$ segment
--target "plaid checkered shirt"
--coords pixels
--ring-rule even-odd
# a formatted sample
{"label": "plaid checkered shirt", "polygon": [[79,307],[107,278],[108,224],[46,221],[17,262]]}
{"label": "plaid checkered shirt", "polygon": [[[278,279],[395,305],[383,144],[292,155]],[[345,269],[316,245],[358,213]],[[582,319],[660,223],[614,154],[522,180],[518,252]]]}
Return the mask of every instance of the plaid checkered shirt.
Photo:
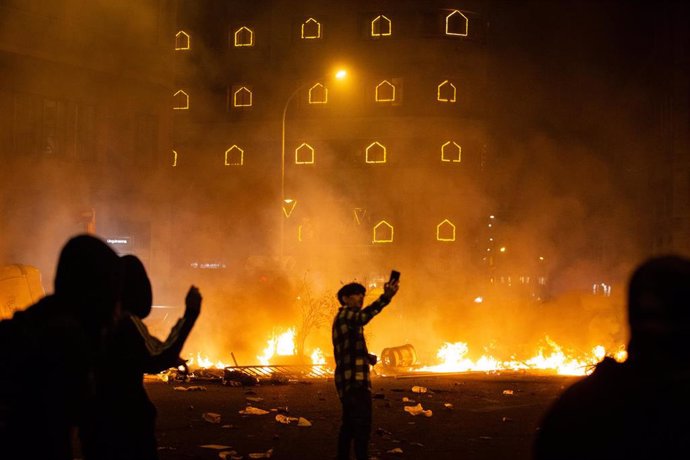
{"label": "plaid checkered shirt", "polygon": [[336,366],[334,378],[339,397],[343,398],[346,392],[354,388],[361,387],[371,388],[368,352],[364,336],[364,326],[386,306],[391,301],[382,296],[368,306],[360,310],[355,310],[345,306],[341,306],[333,321],[332,332],[332,340],[334,348],[334,355]]}

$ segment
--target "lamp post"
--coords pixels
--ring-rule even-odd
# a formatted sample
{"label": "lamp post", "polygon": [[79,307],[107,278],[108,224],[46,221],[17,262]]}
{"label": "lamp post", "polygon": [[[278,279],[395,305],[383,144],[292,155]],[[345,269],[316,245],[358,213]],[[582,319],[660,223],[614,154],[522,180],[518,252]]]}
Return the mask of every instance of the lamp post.
{"label": "lamp post", "polygon": [[[295,201],[291,199],[287,199],[285,195],[285,159],[286,151],[285,147],[286,141],[286,117],[289,106],[292,101],[297,94],[311,83],[307,82],[299,86],[290,94],[285,103],[283,108],[281,122],[281,185],[280,194],[282,215],[280,220],[281,224],[280,251],[280,260],[282,261],[284,257],[284,243],[285,221],[296,205]],[[347,71],[343,69],[339,69],[334,73],[333,77],[338,80],[344,80],[347,76]],[[286,205],[290,205],[290,212],[285,211]],[[323,80],[324,78],[318,79]]]}

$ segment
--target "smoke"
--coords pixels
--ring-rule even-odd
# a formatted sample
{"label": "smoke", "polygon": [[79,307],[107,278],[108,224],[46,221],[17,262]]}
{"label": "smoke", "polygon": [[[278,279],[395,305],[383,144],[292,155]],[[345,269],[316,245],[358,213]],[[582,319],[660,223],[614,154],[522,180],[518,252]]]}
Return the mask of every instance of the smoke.
{"label": "smoke", "polygon": [[[468,341],[472,353],[492,352],[503,357],[532,353],[545,336],[583,352],[598,343],[615,346],[625,341],[623,286],[629,272],[641,258],[645,216],[639,211],[649,140],[643,136],[650,95],[639,75],[631,72],[641,41],[623,43],[619,36],[642,19],[632,16],[612,26],[610,14],[592,15],[569,4],[559,9],[537,1],[540,11],[504,3],[493,9],[487,42],[397,58],[391,50],[378,62],[368,53],[349,59],[362,72],[345,88],[330,87],[333,111],[305,117],[306,106],[294,100],[287,114],[285,196],[297,201],[287,218],[281,208],[280,113],[269,113],[300,83],[291,74],[322,67],[312,54],[278,56],[272,47],[259,48],[262,60],[279,62],[251,81],[257,95],[251,113],[229,112],[224,88],[254,76],[223,64],[204,38],[228,32],[216,23],[203,30],[190,29],[192,57],[176,61],[176,81],[155,51],[172,45],[175,29],[156,3],[126,1],[83,3],[65,1],[22,30],[20,17],[39,14],[21,2],[5,2],[12,15],[0,15],[1,43],[31,38],[37,56],[3,50],[2,96],[16,111],[2,114],[2,126],[24,126],[25,143],[7,142],[2,147],[15,153],[0,171],[2,181],[0,263],[29,263],[40,268],[48,287],[59,248],[69,236],[84,229],[83,212],[95,209],[98,234],[132,238],[124,252],[134,252],[144,260],[154,285],[154,302],[172,309],[157,311],[150,323],[159,335],[165,335],[172,319],[182,314],[184,296],[190,284],[199,286],[204,297],[202,315],[185,349],[228,361],[231,350],[241,364],[253,364],[273,331],[281,332],[300,323],[299,285],[306,275],[316,295],[330,296],[336,309],[335,291],[344,283],[359,281],[369,288],[368,302],[378,296],[391,268],[402,272],[401,289],[391,305],[366,328],[371,351],[411,342],[428,362],[443,342]],[[388,107],[396,116],[396,124],[370,114],[357,98],[371,78],[389,78],[399,62],[405,64],[402,106]],[[439,83],[418,69],[436,68],[441,61],[458,80],[458,111],[417,117],[413,109],[426,97],[414,89]],[[198,128],[182,112],[150,118],[168,109],[172,90],[188,89]],[[463,145],[460,164],[440,162],[440,143],[453,140]],[[324,324],[309,336],[306,345],[330,351],[330,324]],[[313,138],[314,164],[294,164],[295,148]],[[366,164],[366,149],[376,141],[386,148],[387,164]],[[226,166],[224,154],[233,144],[243,149],[243,167]],[[282,11],[266,8],[256,22],[278,24]],[[456,241],[438,241],[439,225],[450,221]],[[88,124],[73,138],[59,134],[78,120]],[[612,297],[592,296],[592,285],[613,285]],[[141,135],[153,126],[160,137],[172,131],[172,139]],[[44,71],[35,60],[57,61]],[[172,167],[170,149],[178,151],[178,166]],[[195,23],[194,18],[179,17],[180,27]],[[194,91],[194,84],[209,87],[205,96]],[[209,16],[225,14],[223,5],[219,11],[199,11]],[[46,118],[51,112],[59,122],[53,127]],[[393,242],[388,244],[387,224],[393,228]],[[81,62],[95,63],[76,71]]]}

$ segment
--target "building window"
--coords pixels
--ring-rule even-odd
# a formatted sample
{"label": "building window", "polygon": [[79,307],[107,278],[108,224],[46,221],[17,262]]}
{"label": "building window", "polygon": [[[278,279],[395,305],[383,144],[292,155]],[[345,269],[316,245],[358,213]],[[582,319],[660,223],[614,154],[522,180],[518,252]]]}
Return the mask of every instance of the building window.
{"label": "building window", "polygon": [[357,224],[360,225],[364,220],[367,212],[365,208],[354,208],[354,218]]}
{"label": "building window", "polygon": [[457,99],[457,93],[456,86],[447,79],[438,85],[437,90],[437,101],[444,102],[455,103]]}
{"label": "building window", "polygon": [[436,233],[436,237],[437,241],[448,242],[452,242],[456,240],[456,226],[451,222],[447,218],[437,225]]}
{"label": "building window", "polygon": [[390,19],[383,15],[379,15],[371,21],[371,37],[380,37],[391,36],[392,32],[392,24]]}
{"label": "building window", "polygon": [[302,143],[300,146],[295,149],[295,164],[314,164],[315,160],[315,151],[313,147],[306,143]]}
{"label": "building window", "polygon": [[234,32],[234,47],[250,47],[254,46],[254,32],[249,28],[245,26],[242,26]]}
{"label": "building window", "polygon": [[237,146],[238,145],[233,145],[225,151],[224,160],[224,166],[244,166],[244,150]]}
{"label": "building window", "polygon": [[442,145],[441,150],[441,161],[444,162],[461,163],[461,146],[453,141],[447,141]]}
{"label": "building window", "polygon": [[309,90],[309,104],[326,104],[328,101],[328,89],[324,85],[320,83],[315,83]]}
{"label": "building window", "polygon": [[396,98],[396,86],[387,80],[384,80],[377,85],[375,91],[375,100],[378,102],[395,102]]}
{"label": "building window", "polygon": [[365,159],[366,163],[387,163],[387,150],[385,146],[376,141],[367,146],[365,154],[366,154]]}
{"label": "building window", "polygon": [[468,34],[468,19],[461,11],[455,10],[446,16],[445,23],[445,31],[446,35],[457,36],[461,36],[466,37]]}
{"label": "building window", "polygon": [[252,90],[245,86],[234,86],[232,89],[232,106],[236,108],[249,107],[253,106],[253,95]]}
{"label": "building window", "polygon": [[384,220],[382,220],[376,224],[373,228],[373,243],[392,243],[394,238],[394,227],[390,224]]}
{"label": "building window", "polygon": [[176,33],[175,38],[175,50],[179,51],[188,50],[190,49],[190,36],[186,32],[181,30]]}
{"label": "building window", "polygon": [[301,39],[320,39],[322,36],[321,24],[313,18],[308,18],[301,26]]}
{"label": "building window", "polygon": [[283,200],[282,207],[283,212],[286,218],[289,218],[293,211],[297,203],[297,200],[287,198]]}
{"label": "building window", "polygon": [[183,90],[178,90],[173,96],[174,102],[173,109],[178,110],[189,110],[189,95]]}

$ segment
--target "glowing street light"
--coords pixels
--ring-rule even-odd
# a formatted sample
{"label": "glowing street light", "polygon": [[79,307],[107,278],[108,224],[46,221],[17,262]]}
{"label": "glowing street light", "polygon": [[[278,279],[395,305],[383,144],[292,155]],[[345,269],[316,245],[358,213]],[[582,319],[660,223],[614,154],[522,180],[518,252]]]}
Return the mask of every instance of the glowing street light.
{"label": "glowing street light", "polygon": [[[299,91],[300,91],[307,87],[312,82],[310,81],[299,86],[289,95],[283,107],[281,123],[281,201],[285,218],[281,218],[281,230],[280,253],[281,261],[284,255],[284,235],[285,219],[288,218],[294,208],[294,203],[291,207],[290,212],[286,212],[285,209],[286,204],[292,203],[292,200],[286,200],[285,193],[285,156],[286,122],[286,115],[290,104]],[[338,80],[343,80],[347,78],[347,70],[343,69],[338,69],[333,75],[334,78]]]}

